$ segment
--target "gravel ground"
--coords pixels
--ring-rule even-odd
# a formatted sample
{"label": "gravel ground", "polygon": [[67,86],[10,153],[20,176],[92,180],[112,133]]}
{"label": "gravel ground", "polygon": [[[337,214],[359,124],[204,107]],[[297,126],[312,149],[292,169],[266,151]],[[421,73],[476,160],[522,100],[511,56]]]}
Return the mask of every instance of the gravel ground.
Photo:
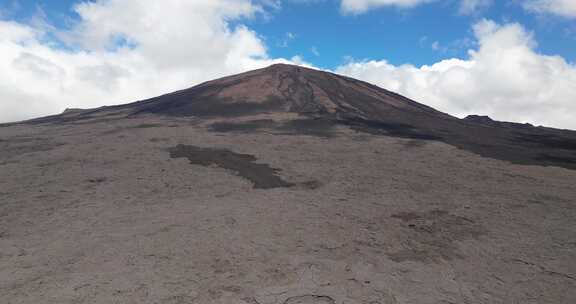
{"label": "gravel ground", "polygon": [[[570,304],[576,302],[576,171],[555,167],[516,165],[479,156],[440,142],[371,135],[340,126],[330,135],[299,132],[226,128],[226,132],[215,131],[217,120],[163,119],[152,117],[64,124],[17,125],[0,128],[0,303],[160,303],[326,304],[335,303],[382,304],[475,303]],[[196,147],[193,151],[223,151],[225,157],[250,161],[241,169],[227,167],[226,162],[217,160],[192,162],[189,157],[171,157],[170,150],[180,146]],[[271,176],[274,187],[255,187],[254,180],[266,182],[248,171],[253,167]],[[283,117],[259,115],[249,119],[271,122]]]}

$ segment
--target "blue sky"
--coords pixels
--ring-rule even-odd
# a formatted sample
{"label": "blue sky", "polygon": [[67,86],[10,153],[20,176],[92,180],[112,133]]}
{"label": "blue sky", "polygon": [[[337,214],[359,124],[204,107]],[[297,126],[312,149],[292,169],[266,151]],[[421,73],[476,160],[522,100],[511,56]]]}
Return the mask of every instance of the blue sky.
{"label": "blue sky", "polygon": [[[471,24],[482,18],[506,22],[519,22],[534,33],[539,43],[539,51],[546,54],[558,54],[571,61],[576,59],[576,23],[570,19],[553,16],[543,16],[528,12],[518,5],[513,5],[504,1],[498,1],[489,8],[471,15],[463,15],[458,13],[457,3],[435,2],[411,9],[379,8],[360,15],[342,15],[338,1],[323,1],[318,3],[303,4],[299,3],[286,3],[269,21],[257,20],[248,23],[268,41],[272,54],[286,57],[295,53],[302,54],[308,60],[323,67],[332,68],[342,63],[347,56],[364,59],[375,59],[386,58],[393,64],[413,63],[417,65],[428,64],[444,58],[464,55],[473,42]],[[278,42],[286,40],[286,33],[293,33],[296,37],[284,48],[278,46]],[[315,46],[322,56],[315,56],[309,50]],[[432,49],[432,45],[436,40],[439,44],[439,50]],[[570,35],[569,28],[574,29]]]}
{"label": "blue sky", "polygon": [[87,108],[130,102],[189,87],[208,80],[281,62],[304,65],[345,75],[367,81],[458,117],[471,114],[488,115],[496,119],[565,128],[576,129],[576,1],[572,0],[166,0],[159,1],[127,0],[97,0],[89,1],[67,0],[3,0],[0,6],[0,121],[11,121],[58,113],[68,107]]}
{"label": "blue sky", "polygon": [[[508,23],[517,21],[533,33],[538,43],[537,50],[542,54],[559,55],[572,62],[576,61],[576,23],[573,19],[560,16],[545,15],[525,10],[519,1],[493,1],[490,5],[470,14],[459,13],[458,1],[438,1],[421,5],[413,8],[379,7],[361,14],[351,14],[343,12],[339,1],[327,0],[295,0],[282,2],[280,8],[270,8],[265,15],[234,21],[251,27],[265,41],[271,56],[288,58],[298,55],[317,66],[332,69],[346,62],[351,57],[357,59],[384,59],[396,65],[407,63],[418,65],[430,64],[446,58],[466,56],[466,52],[475,43],[470,25],[483,18]],[[41,1],[23,0],[9,0],[3,4],[6,19],[13,19],[25,22],[43,13],[52,25],[65,28],[79,19],[73,8],[78,0],[45,0]]]}

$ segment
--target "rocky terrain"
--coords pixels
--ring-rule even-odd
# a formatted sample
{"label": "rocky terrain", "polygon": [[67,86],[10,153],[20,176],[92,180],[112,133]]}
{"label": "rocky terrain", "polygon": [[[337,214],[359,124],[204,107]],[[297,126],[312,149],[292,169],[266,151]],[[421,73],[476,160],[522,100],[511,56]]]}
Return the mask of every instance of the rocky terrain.
{"label": "rocky terrain", "polygon": [[576,296],[576,132],[497,121],[476,115],[461,120],[367,83],[341,76],[289,65],[274,66],[212,81],[192,88],[130,104],[87,110],[75,109],[53,116],[0,126],[0,303],[245,303],[252,304],[361,303],[573,303]]}

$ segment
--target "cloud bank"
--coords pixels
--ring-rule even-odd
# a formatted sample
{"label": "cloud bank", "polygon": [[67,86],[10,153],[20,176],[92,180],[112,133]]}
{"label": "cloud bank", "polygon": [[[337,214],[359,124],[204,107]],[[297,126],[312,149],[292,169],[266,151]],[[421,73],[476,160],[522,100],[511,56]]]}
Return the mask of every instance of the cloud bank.
{"label": "cloud bank", "polygon": [[524,2],[523,6],[527,9],[535,12],[553,14],[569,18],[576,18],[576,1],[572,0],[529,0]]}
{"label": "cloud bank", "polygon": [[371,9],[376,8],[389,6],[393,6],[403,8],[410,8],[425,3],[436,1],[437,0],[341,0],[341,8],[344,13],[349,13],[356,14],[363,13]]}
{"label": "cloud bank", "polygon": [[474,25],[474,32],[479,45],[478,49],[470,50],[468,59],[451,58],[434,64],[417,67],[410,65],[395,66],[385,61],[353,61],[336,69],[338,73],[365,80],[404,95],[448,113],[462,117],[469,114],[484,114],[499,120],[526,122],[556,127],[576,129],[576,65],[567,62],[561,57],[538,54],[535,50],[536,43],[531,34],[517,23],[502,25],[486,19]]}
{"label": "cloud bank", "polygon": [[[68,107],[84,108],[133,101],[184,88],[217,77],[265,66],[277,61],[287,62],[282,59],[273,60],[268,57],[265,45],[255,32],[242,25],[232,26],[232,22],[256,16],[264,12],[264,8],[248,0],[202,0],[194,1],[178,0],[146,1],[102,0],[93,2],[84,2],[74,7],[80,18],[68,31],[57,31],[40,21],[41,26],[5,21],[0,22],[0,122],[13,121],[57,113]],[[49,39],[56,36],[60,39]]]}
{"label": "cloud bank", "polygon": [[[346,14],[361,14],[373,9],[385,7],[394,7],[407,9],[408,8],[412,8],[424,4],[433,2],[437,2],[440,0],[341,0],[340,4],[342,12]],[[471,14],[492,4],[492,0],[459,0],[459,13],[464,14]]]}
{"label": "cloud bank", "polygon": [[[373,9],[386,7],[411,8],[427,3],[434,2],[440,2],[440,0],[340,0],[341,11],[346,14],[361,14]],[[525,1],[519,1],[522,7],[526,10],[542,14],[550,14],[570,18],[576,18],[576,0],[527,0]],[[494,0],[459,0],[459,5],[458,12],[465,15],[472,14],[491,6]],[[455,1],[443,1],[449,3]]]}
{"label": "cloud bank", "polygon": [[480,10],[488,7],[492,5],[492,0],[461,0],[459,8],[459,13],[465,15],[472,14]]}

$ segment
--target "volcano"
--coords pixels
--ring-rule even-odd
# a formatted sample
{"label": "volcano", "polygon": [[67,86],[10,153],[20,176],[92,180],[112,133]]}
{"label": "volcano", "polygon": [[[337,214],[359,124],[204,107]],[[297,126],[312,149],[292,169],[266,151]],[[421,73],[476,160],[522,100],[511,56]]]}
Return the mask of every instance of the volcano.
{"label": "volcano", "polygon": [[[61,115],[33,120],[27,123],[55,123],[76,122],[89,119],[113,119],[151,115],[162,117],[187,117],[205,119],[248,117],[265,114],[274,114],[292,121],[291,125],[303,131],[313,132],[339,125],[345,125],[362,132],[417,139],[442,141],[459,148],[485,156],[522,164],[551,165],[576,169],[576,131],[562,130],[515,123],[497,122],[485,117],[472,115],[464,119],[456,118],[397,94],[367,83],[339,75],[287,64],[277,64],[266,68],[207,82],[191,88],[158,97],[129,104],[84,111],[69,111]],[[216,124],[214,128],[252,128],[267,127],[262,121],[251,122],[246,120],[242,123],[223,125]]]}
{"label": "volcano", "polygon": [[485,116],[473,115],[460,119],[374,85],[339,75],[293,65],[280,64],[215,80],[180,91],[127,104],[90,109],[71,109],[60,114],[0,126],[0,303],[289,303],[568,303],[576,297],[575,234],[576,203],[576,132],[494,120]]}

